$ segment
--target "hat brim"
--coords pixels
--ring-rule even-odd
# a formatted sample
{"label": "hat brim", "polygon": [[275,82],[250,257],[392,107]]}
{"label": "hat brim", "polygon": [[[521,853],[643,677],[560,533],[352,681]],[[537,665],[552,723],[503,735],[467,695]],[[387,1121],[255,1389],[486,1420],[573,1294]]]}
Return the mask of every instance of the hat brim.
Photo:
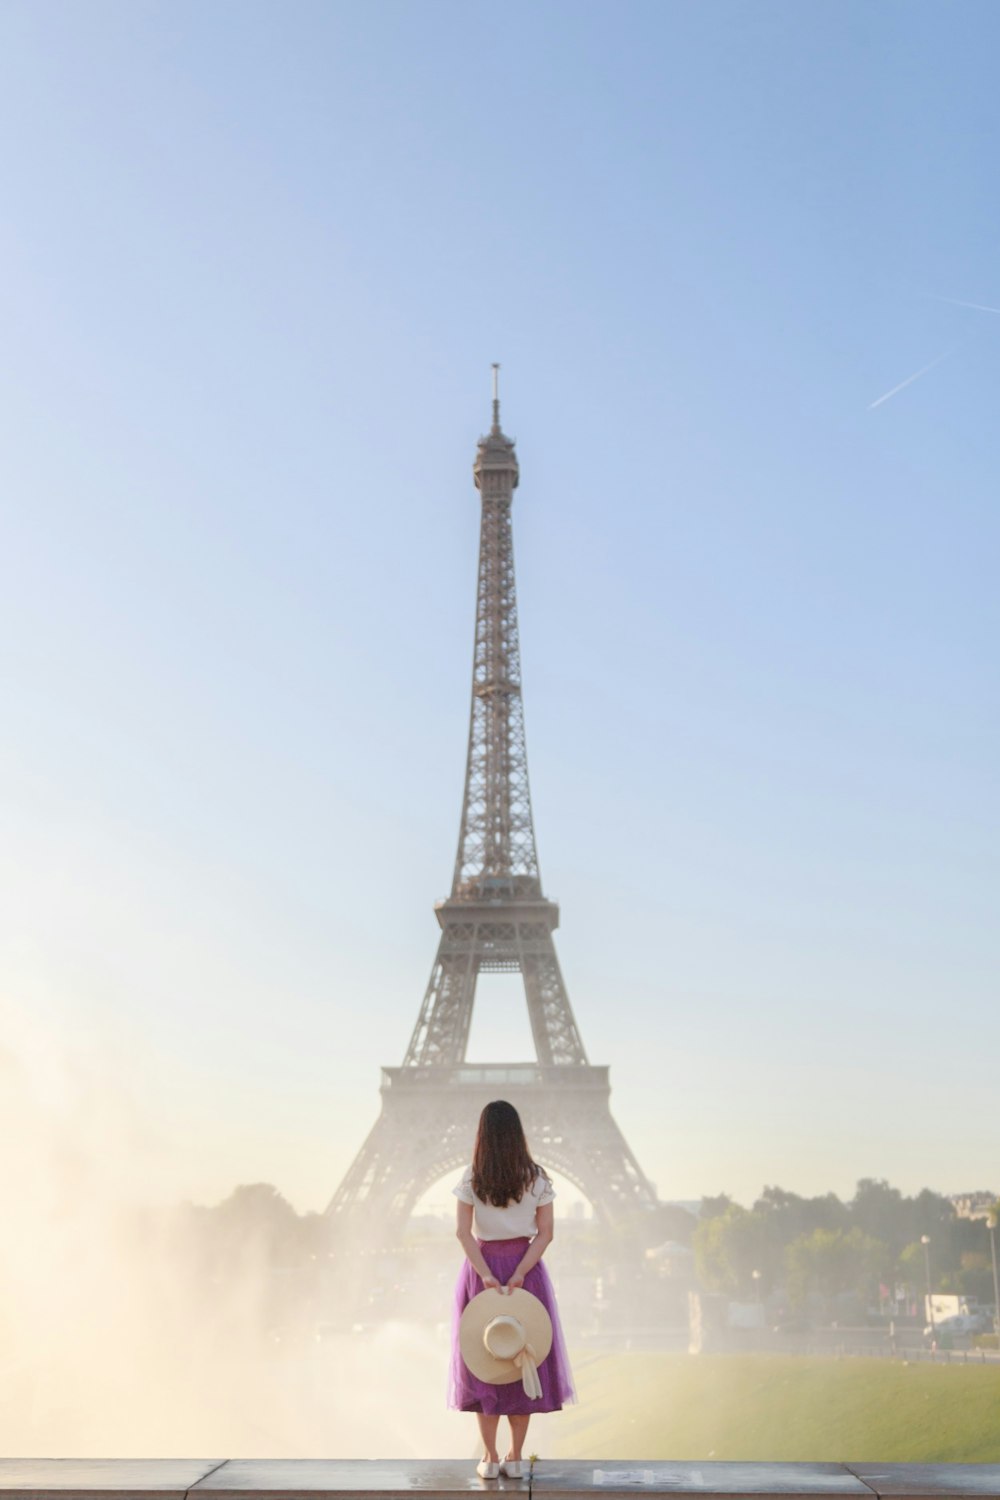
{"label": "hat brim", "polygon": [[540,1365],[550,1352],[552,1344],[552,1325],[548,1311],[538,1297],[521,1287],[505,1294],[494,1288],[487,1288],[470,1300],[463,1311],[459,1326],[459,1341],[462,1357],[470,1372],[478,1379],[489,1384],[507,1384],[522,1380],[522,1372],[512,1360],[499,1359],[488,1350],[483,1341],[484,1330],[493,1318],[502,1315],[515,1317],[524,1327],[527,1343],[532,1346],[535,1365]]}

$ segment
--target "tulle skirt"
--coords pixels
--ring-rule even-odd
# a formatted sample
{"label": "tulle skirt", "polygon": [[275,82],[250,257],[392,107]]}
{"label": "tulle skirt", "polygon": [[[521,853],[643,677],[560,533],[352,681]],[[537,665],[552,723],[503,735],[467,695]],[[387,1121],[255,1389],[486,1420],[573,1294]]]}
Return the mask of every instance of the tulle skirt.
{"label": "tulle skirt", "polygon": [[[452,1409],[496,1415],[514,1415],[556,1411],[576,1400],[569,1363],[552,1283],[543,1263],[539,1261],[525,1276],[524,1287],[544,1304],[552,1322],[553,1340],[550,1352],[537,1368],[543,1396],[535,1400],[528,1399],[520,1379],[507,1384],[495,1385],[481,1381],[469,1371],[461,1355],[458,1332],[461,1315],[467,1303],[483,1289],[483,1283],[469,1261],[465,1258],[455,1289],[452,1321],[451,1352],[447,1405]],[[493,1275],[504,1285],[515,1271],[530,1243],[528,1237],[501,1241],[479,1241],[483,1256]]]}

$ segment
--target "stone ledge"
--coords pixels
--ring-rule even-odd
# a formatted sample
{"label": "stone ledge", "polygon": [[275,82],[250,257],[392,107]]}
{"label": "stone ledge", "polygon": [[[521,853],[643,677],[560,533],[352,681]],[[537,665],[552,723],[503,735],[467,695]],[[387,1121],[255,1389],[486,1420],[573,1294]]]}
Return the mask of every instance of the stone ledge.
{"label": "stone ledge", "polygon": [[[528,1480],[480,1481],[471,1461],[256,1459],[144,1459],[0,1458],[0,1489],[4,1500],[182,1500],[211,1492],[221,1500],[369,1500],[374,1493],[402,1497],[417,1493],[429,1500],[448,1500],[472,1492],[528,1492]],[[622,1500],[626,1496],[697,1496],[701,1500],[757,1500],[768,1495],[790,1500],[819,1500],[823,1497],[884,1497],[888,1500],[943,1500],[946,1496],[1000,1500],[1000,1465],[975,1464],[654,1462],[597,1460],[582,1462],[538,1461],[532,1490],[560,1497],[581,1496]]]}
{"label": "stone ledge", "polygon": [[227,1460],[190,1459],[0,1458],[0,1491],[9,1496],[32,1497],[37,1500],[101,1500],[113,1495],[118,1500],[132,1497],[136,1500],[182,1500],[195,1485]]}

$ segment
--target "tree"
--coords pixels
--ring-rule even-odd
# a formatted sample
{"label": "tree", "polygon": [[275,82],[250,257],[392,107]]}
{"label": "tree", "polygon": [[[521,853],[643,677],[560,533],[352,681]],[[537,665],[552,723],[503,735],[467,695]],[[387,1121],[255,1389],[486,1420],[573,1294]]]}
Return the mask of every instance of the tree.
{"label": "tree", "polygon": [[646,1214],[649,1222],[645,1229],[644,1239],[647,1246],[658,1246],[669,1239],[685,1246],[690,1246],[697,1222],[693,1214],[679,1205],[671,1204],[661,1204],[651,1213]]}
{"label": "tree", "polygon": [[789,1245],[786,1252],[789,1296],[793,1303],[801,1306],[811,1294],[824,1299],[828,1315],[834,1298],[838,1293],[854,1293],[867,1297],[888,1257],[887,1245],[855,1227],[849,1230],[816,1229],[811,1234],[800,1236]]}
{"label": "tree", "polygon": [[864,1233],[885,1243],[889,1252],[889,1265],[898,1256],[904,1244],[913,1237],[902,1194],[885,1180],[865,1178],[857,1183],[855,1194],[849,1206],[852,1224]]}
{"label": "tree", "polygon": [[761,1216],[766,1226],[766,1239],[772,1272],[777,1276],[783,1261],[784,1249],[791,1241],[818,1228],[831,1230],[849,1227],[849,1211],[833,1192],[820,1197],[805,1198],[776,1187],[767,1186],[753,1206],[753,1211]]}
{"label": "tree", "polygon": [[293,1208],[274,1186],[264,1183],[239,1185],[227,1198],[207,1212],[205,1223],[210,1252],[218,1263],[223,1265],[243,1259],[259,1259],[274,1266],[295,1257],[296,1245],[300,1237],[299,1219]]}
{"label": "tree", "polygon": [[974,1297],[979,1303],[987,1305],[993,1302],[992,1264],[989,1249],[983,1251],[962,1253],[960,1259],[960,1270],[956,1273],[950,1273],[955,1279],[955,1290],[964,1295]]}
{"label": "tree", "polygon": [[764,1220],[760,1214],[751,1212],[731,1202],[722,1213],[700,1220],[693,1237],[696,1272],[706,1289],[749,1298],[754,1294],[753,1270],[764,1270],[766,1240]]}

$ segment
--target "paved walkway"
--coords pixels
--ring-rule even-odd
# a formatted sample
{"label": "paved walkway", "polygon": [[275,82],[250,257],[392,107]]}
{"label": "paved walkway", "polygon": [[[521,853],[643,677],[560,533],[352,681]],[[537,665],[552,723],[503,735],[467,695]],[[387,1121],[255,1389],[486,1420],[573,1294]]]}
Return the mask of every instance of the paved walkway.
{"label": "paved walkway", "polygon": [[[1,1500],[184,1500],[190,1495],[219,1500],[368,1500],[377,1493],[400,1498],[417,1492],[426,1500],[448,1500],[473,1492],[529,1492],[529,1481],[480,1481],[471,1462],[327,1460],[31,1459],[0,1458]],[[818,1497],[886,1497],[890,1500],[943,1500],[943,1496],[1000,1498],[1000,1465],[814,1464],[774,1463],[538,1462],[530,1486],[532,1492],[562,1497],[697,1496],[701,1500],[756,1500],[765,1496],[814,1500]]]}

